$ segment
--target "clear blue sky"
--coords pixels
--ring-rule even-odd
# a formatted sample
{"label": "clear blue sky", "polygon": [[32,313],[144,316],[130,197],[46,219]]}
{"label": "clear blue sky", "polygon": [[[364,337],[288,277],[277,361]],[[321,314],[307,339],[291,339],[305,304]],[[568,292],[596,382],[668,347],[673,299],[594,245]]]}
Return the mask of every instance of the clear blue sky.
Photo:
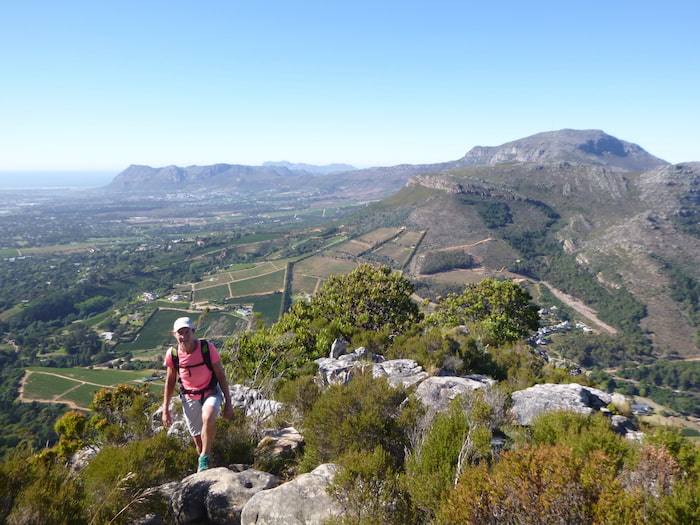
{"label": "clear blue sky", "polygon": [[598,129],[635,144],[670,162],[700,161],[700,3],[689,1],[479,1],[331,1],[203,0],[41,1],[4,2],[0,17],[0,171],[45,170],[122,170],[132,163],[157,166],[226,163],[255,165],[280,160],[318,164],[340,162],[362,167],[455,160],[476,145],[494,146],[539,132],[565,128]]}

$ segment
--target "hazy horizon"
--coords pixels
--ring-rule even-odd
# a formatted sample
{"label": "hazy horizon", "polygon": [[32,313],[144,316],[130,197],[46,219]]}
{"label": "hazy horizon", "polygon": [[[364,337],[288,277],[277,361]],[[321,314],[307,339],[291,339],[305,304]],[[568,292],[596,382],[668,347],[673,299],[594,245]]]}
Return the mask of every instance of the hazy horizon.
{"label": "hazy horizon", "polygon": [[25,171],[13,170],[0,171],[0,188],[5,189],[23,189],[28,188],[32,189],[51,188],[94,188],[104,186],[111,182],[118,172],[98,170],[91,171],[77,170],[29,170]]}

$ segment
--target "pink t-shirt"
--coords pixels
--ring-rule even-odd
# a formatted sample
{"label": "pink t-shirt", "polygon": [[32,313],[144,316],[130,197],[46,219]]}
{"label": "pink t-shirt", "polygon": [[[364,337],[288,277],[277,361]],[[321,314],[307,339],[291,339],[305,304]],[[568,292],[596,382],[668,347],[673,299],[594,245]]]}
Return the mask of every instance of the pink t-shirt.
{"label": "pink t-shirt", "polygon": [[[210,384],[212,372],[205,364],[201,349],[201,340],[198,340],[196,349],[190,354],[180,351],[178,353],[179,367],[180,376],[183,387],[187,390],[203,390]],[[220,361],[220,356],[212,343],[208,343],[211,363],[214,364]],[[174,368],[174,364],[170,347],[166,354],[164,363],[165,367]],[[198,398],[201,396],[188,394],[187,395],[192,398]]]}

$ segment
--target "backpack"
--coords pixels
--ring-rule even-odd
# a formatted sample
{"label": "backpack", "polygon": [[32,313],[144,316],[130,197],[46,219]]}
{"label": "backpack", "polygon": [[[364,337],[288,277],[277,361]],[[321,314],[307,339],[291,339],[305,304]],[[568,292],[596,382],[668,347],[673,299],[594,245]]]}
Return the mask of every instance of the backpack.
{"label": "backpack", "polygon": [[192,394],[202,396],[202,403],[204,399],[203,394],[217,388],[218,380],[215,373],[214,373],[209,350],[209,343],[205,340],[200,340],[203,358],[203,362],[193,365],[189,365],[182,367],[188,370],[199,366],[206,365],[212,373],[212,376],[209,384],[204,390],[189,390],[184,388],[180,375],[181,375],[179,362],[178,351],[176,346],[171,347],[171,354],[174,366],[178,374],[179,390],[180,394]]}

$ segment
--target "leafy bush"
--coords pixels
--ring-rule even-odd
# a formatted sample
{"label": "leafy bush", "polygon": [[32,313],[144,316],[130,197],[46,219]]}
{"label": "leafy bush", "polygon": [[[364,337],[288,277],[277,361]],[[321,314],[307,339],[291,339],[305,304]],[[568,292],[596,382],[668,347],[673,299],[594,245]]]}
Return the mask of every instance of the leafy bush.
{"label": "leafy bush", "polygon": [[565,445],[571,448],[573,455],[577,457],[585,457],[593,451],[601,451],[619,467],[632,452],[631,445],[613,432],[608,419],[603,414],[594,414],[589,416],[565,411],[555,411],[536,416],[530,429],[532,446],[542,446]]}
{"label": "leafy bush", "polygon": [[373,450],[379,445],[390,455],[397,466],[403,463],[404,451],[408,441],[408,432],[412,427],[414,414],[410,411],[411,405],[402,407],[406,399],[406,393],[401,388],[392,388],[384,378],[374,379],[369,375],[355,376],[347,385],[332,385],[322,393],[302,423],[307,446],[302,468],[309,470],[322,463],[335,461],[346,452],[361,450]]}
{"label": "leafy bush", "polygon": [[351,451],[344,454],[338,461],[344,468],[335,477],[329,489],[332,498],[336,500],[344,511],[342,515],[329,521],[327,525],[371,525],[379,523],[400,525],[419,522],[408,493],[402,482],[394,460],[380,445],[373,450]]}
{"label": "leafy bush", "polygon": [[576,457],[566,445],[530,447],[503,453],[499,461],[490,468],[484,463],[469,467],[462,476],[441,510],[441,517],[449,523],[492,524],[520,524],[565,523],[592,524],[601,494],[613,486],[619,491],[619,486],[614,485],[614,468],[608,458],[600,453],[584,458]]}
{"label": "leafy bush", "polygon": [[435,310],[425,321],[426,326],[441,326],[446,328],[465,325],[487,344],[497,345],[515,341],[528,335],[539,327],[538,307],[531,302],[532,298],[528,292],[516,283],[488,278],[476,284],[468,284],[460,295],[451,295],[439,301]]}
{"label": "leafy bush", "polygon": [[5,462],[0,463],[0,522],[11,524],[39,523],[49,525],[82,524],[87,522],[84,506],[84,492],[79,481],[69,475],[68,469],[63,463],[54,461],[51,457],[34,455],[28,447],[20,446],[11,452]]}
{"label": "leafy bush", "polygon": [[129,523],[135,517],[143,516],[147,512],[158,512],[162,514],[167,512],[158,498],[150,498],[149,487],[155,487],[165,482],[179,479],[195,471],[197,463],[196,448],[162,432],[151,437],[142,439],[120,446],[111,445],[103,448],[90,462],[80,475],[88,500],[88,509],[95,523],[107,523],[119,516],[113,523]]}

